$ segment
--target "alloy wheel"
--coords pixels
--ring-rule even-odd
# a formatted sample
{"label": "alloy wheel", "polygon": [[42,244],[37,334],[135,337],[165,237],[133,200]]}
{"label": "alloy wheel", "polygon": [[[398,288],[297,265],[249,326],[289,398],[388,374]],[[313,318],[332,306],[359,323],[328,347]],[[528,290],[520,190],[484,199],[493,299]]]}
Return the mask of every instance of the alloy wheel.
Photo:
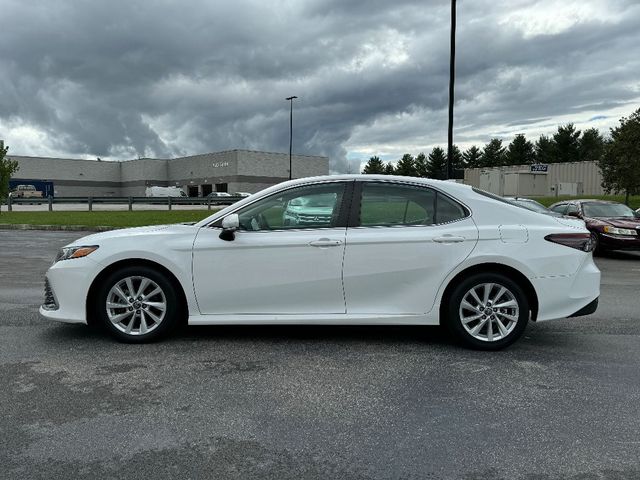
{"label": "alloy wheel", "polygon": [[164,292],[158,284],[149,278],[142,276],[130,276],[117,281],[108,292],[106,302],[106,312],[108,318],[117,330],[128,335],[138,336],[147,334],[155,330],[164,320],[167,309],[167,300]]}
{"label": "alloy wheel", "polygon": [[486,342],[494,342],[506,338],[515,328],[519,317],[520,307],[514,294],[506,287],[497,283],[481,283],[468,290],[463,297],[459,309],[459,319],[467,333],[476,339]]}

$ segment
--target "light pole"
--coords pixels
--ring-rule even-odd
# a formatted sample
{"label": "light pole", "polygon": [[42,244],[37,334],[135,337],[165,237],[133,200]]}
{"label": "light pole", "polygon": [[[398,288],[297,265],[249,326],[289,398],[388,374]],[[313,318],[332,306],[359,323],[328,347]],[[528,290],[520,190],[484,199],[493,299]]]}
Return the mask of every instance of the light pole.
{"label": "light pole", "polygon": [[289,157],[289,180],[293,179],[292,178],[292,137],[293,119],[292,112],[293,104],[293,100],[299,98],[296,96],[292,96],[285,99],[290,102],[290,134]]}
{"label": "light pole", "polygon": [[450,69],[449,92],[448,123],[448,150],[447,173],[447,179],[451,179],[453,176],[453,119],[454,97],[455,69],[455,47],[456,25],[456,0],[451,0],[451,28],[450,32],[451,36],[450,41]]}

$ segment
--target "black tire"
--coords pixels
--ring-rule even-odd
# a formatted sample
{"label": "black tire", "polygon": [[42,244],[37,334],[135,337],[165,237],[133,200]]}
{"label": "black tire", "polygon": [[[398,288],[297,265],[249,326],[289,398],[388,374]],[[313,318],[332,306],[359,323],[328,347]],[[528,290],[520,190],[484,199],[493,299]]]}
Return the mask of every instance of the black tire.
{"label": "black tire", "polygon": [[[176,285],[162,273],[155,269],[147,266],[129,266],[118,270],[110,274],[102,283],[98,289],[94,311],[99,324],[111,335],[120,342],[127,343],[145,343],[155,341],[167,335],[176,325],[182,311],[181,297],[177,294]],[[136,303],[137,308],[131,307],[138,319],[136,332],[135,324],[132,333],[126,333],[117,326],[124,327],[124,324],[116,324],[110,320],[107,306],[107,302],[112,288],[129,277],[138,277],[147,279],[156,284],[162,290],[162,295],[158,294],[154,297],[149,297],[149,303],[160,304],[163,299],[165,304],[164,310],[158,310],[141,302]],[[151,324],[150,314],[153,313],[157,317],[161,317],[161,312],[165,312],[160,322],[154,322],[155,326],[146,333],[142,333],[141,316],[146,317]],[[115,313],[121,312],[125,313],[125,309],[110,310]],[[128,290],[123,286],[122,291],[128,296]],[[134,290],[137,288],[134,281]]]}
{"label": "black tire", "polygon": [[[464,345],[473,349],[494,351],[502,349],[514,343],[524,332],[530,315],[528,299],[519,284],[503,274],[497,273],[478,273],[462,280],[452,291],[445,309],[443,321],[456,339]],[[496,299],[509,299],[509,303],[515,301],[519,313],[515,315],[515,307],[495,309],[503,312],[494,312],[485,320],[486,316],[467,323],[467,328],[463,324],[461,316],[465,312],[469,315],[467,319],[478,314],[485,314],[486,307],[475,311],[462,306],[463,299],[475,288],[484,290],[484,284],[495,284],[495,289],[488,290],[496,295],[501,292],[500,288],[504,287],[509,295],[505,293]],[[488,341],[494,334],[489,332],[489,328],[500,331],[496,322],[500,322],[506,334],[495,335],[499,339]],[[486,322],[474,336],[466,328],[472,330],[483,322]],[[501,300],[495,304],[504,304],[506,300]],[[507,320],[506,315],[518,320]],[[486,339],[481,339],[477,337],[486,337]]]}

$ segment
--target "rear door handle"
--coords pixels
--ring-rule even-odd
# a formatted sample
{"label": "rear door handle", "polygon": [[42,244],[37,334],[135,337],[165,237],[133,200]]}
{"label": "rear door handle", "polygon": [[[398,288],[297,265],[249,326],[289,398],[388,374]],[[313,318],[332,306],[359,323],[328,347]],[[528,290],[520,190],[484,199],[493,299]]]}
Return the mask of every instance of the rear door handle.
{"label": "rear door handle", "polygon": [[465,238],[460,236],[447,235],[443,235],[443,236],[433,238],[434,242],[447,244],[452,243],[458,243],[462,242],[466,239]]}
{"label": "rear door handle", "polygon": [[317,240],[309,242],[310,246],[323,248],[324,247],[329,247],[338,246],[342,244],[342,240],[333,240],[326,238],[322,238]]}

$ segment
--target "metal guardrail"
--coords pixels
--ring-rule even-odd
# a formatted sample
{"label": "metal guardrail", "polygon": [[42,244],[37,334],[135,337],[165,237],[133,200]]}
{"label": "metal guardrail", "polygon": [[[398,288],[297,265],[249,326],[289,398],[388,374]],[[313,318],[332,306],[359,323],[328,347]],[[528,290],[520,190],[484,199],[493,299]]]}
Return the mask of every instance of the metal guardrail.
{"label": "metal guardrail", "polygon": [[53,212],[55,204],[87,204],[88,211],[92,211],[94,204],[128,205],[129,211],[133,211],[133,204],[162,205],[166,205],[169,211],[175,205],[207,205],[209,211],[212,206],[229,205],[234,203],[244,198],[240,196],[218,197],[94,197],[90,196],[88,197],[59,197],[37,198],[27,198],[9,197],[7,200],[7,210],[11,212],[14,205],[37,204],[48,204],[48,210]]}

